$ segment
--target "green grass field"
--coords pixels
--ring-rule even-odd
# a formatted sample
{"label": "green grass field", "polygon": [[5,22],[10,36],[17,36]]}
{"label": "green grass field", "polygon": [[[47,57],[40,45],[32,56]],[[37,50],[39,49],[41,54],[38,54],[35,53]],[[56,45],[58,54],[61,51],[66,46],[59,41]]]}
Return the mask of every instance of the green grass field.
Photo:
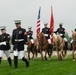
{"label": "green grass field", "polygon": [[[40,59],[38,59],[30,60],[30,67],[28,68],[25,67],[25,63],[23,61],[19,60],[19,62],[18,69],[14,69],[14,64],[12,64],[11,68],[10,66],[9,66],[7,61],[6,60],[2,60],[2,64],[0,66],[0,75],[76,75],[76,61],[74,62],[72,61],[71,56],[68,56],[68,58],[62,61],[58,61],[57,58],[58,57],[52,57],[51,60],[43,61]],[[13,63],[13,61],[11,62]]]}

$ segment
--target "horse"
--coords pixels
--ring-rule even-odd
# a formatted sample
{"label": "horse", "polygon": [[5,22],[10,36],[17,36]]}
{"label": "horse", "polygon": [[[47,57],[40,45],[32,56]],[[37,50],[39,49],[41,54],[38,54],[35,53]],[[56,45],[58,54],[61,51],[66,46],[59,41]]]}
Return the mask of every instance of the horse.
{"label": "horse", "polygon": [[72,40],[73,38],[72,47],[72,60],[75,61],[74,53],[76,49],[76,31],[72,31]]}
{"label": "horse", "polygon": [[34,46],[32,50],[32,43],[30,39],[28,37],[27,41],[28,39],[28,48],[27,46],[28,55],[29,61],[30,59],[30,52],[32,52],[32,58],[33,60],[35,53],[37,58],[37,54],[36,43],[34,39]]}
{"label": "horse", "polygon": [[54,44],[53,49],[55,46],[58,56],[58,60],[62,60],[62,57],[65,57],[64,49],[65,45],[65,42],[63,38],[59,35],[54,35]]}
{"label": "horse", "polygon": [[[37,40],[38,38],[39,47],[42,59],[43,61],[44,59],[47,60],[47,59],[46,55],[48,51],[48,42],[43,33],[44,32],[40,32],[38,35],[38,36]],[[43,50],[45,52],[43,57]],[[51,53],[50,52],[50,54],[51,54]],[[50,57],[50,56],[49,55],[49,57]]]}
{"label": "horse", "polygon": [[38,55],[39,51],[39,47],[38,40],[36,38],[34,41],[34,46],[36,58]]}

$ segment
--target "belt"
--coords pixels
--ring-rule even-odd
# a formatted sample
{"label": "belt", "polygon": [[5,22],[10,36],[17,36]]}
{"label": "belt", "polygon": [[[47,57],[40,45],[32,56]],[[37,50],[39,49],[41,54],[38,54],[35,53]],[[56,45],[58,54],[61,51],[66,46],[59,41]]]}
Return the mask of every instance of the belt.
{"label": "belt", "polygon": [[43,34],[46,36],[48,36],[48,34]]}
{"label": "belt", "polygon": [[6,45],[6,42],[0,42],[0,45]]}
{"label": "belt", "polygon": [[20,41],[18,42],[23,41],[25,40],[23,39],[15,39],[16,42]]}
{"label": "belt", "polygon": [[63,34],[60,34],[60,36],[63,36]]}

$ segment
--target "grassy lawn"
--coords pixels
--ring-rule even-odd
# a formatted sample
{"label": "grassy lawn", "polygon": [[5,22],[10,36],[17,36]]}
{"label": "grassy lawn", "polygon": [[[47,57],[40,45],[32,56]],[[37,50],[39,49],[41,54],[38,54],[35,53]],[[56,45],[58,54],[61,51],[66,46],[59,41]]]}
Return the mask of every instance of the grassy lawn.
{"label": "grassy lawn", "polygon": [[[62,61],[58,61],[57,58],[58,57],[52,57],[51,60],[43,61],[40,59],[38,59],[30,60],[30,67],[28,68],[25,67],[25,63],[23,61],[19,60],[19,62],[18,69],[14,69],[14,64],[12,64],[11,68],[10,66],[9,66],[7,61],[5,60],[3,60],[1,65],[0,66],[0,75],[76,75],[76,61],[74,62],[72,61],[71,56],[68,56],[68,58]],[[13,61],[11,62],[13,63]]]}

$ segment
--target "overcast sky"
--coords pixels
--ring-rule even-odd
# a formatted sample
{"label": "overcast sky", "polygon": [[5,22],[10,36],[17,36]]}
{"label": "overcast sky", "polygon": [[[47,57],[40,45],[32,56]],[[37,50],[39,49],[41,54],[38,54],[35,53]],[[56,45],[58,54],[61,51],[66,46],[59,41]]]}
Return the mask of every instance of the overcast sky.
{"label": "overcast sky", "polygon": [[76,0],[0,0],[0,26],[5,26],[3,25],[7,26],[7,31],[11,36],[12,32],[12,31],[15,27],[14,21],[12,21],[18,19],[22,20],[22,27],[26,28],[27,31],[28,29],[29,25],[30,26],[34,27],[31,29],[34,31],[34,35],[35,37],[36,29],[35,31],[37,19],[39,7],[41,6],[41,20],[43,23],[47,22],[49,27],[50,20],[51,4],[53,8],[54,21],[55,29],[55,30],[59,27],[59,23],[63,23],[63,26],[69,34],[71,37],[71,31],[75,29],[76,27]]}

